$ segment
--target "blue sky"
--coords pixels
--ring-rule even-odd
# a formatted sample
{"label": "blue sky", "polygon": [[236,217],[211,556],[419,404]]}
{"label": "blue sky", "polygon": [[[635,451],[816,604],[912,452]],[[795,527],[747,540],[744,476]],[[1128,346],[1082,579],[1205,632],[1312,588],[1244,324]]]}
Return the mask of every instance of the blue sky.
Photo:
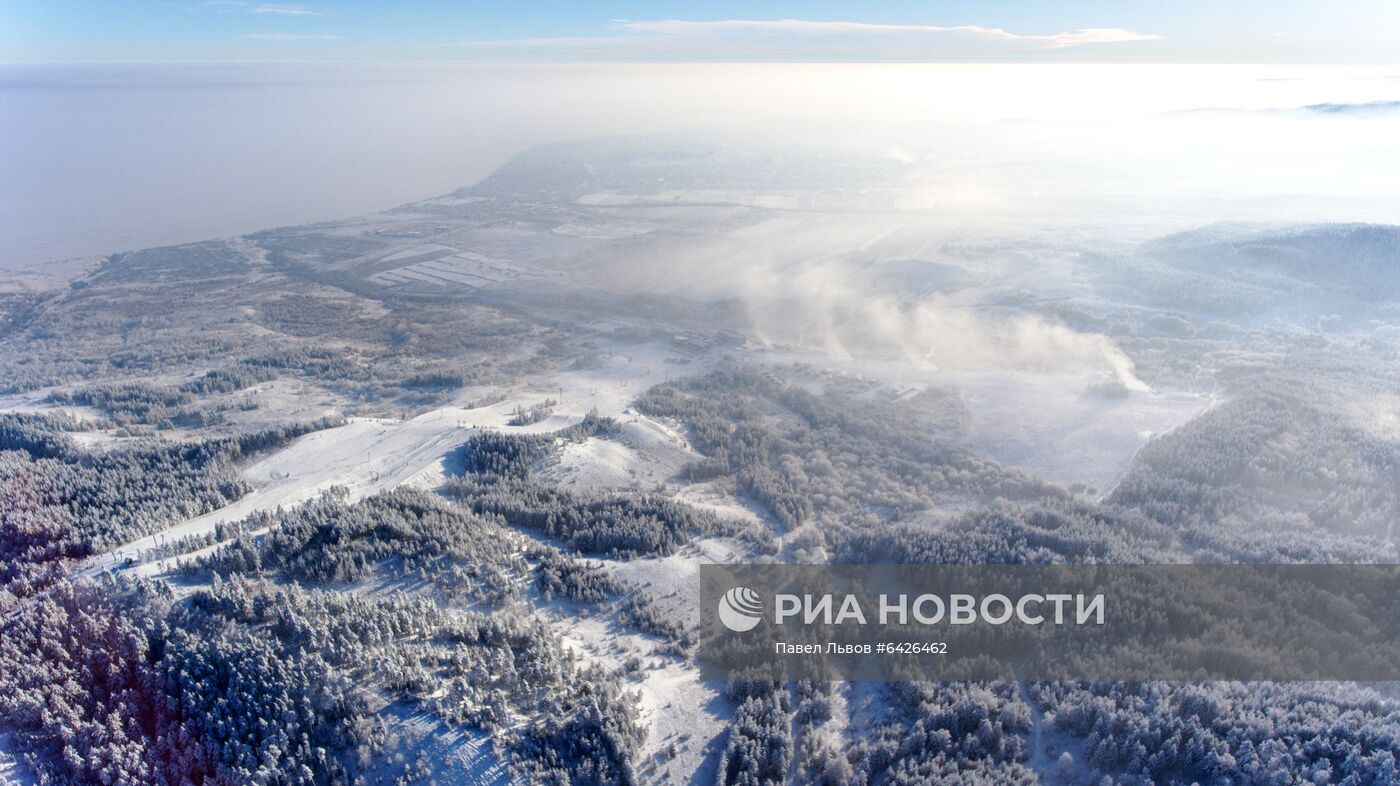
{"label": "blue sky", "polygon": [[881,3],[785,2],[632,3],[534,0],[507,3],[419,0],[389,3],[358,0],[309,0],[304,3],[257,2],[253,0],[0,0],[0,60],[91,60],[648,61],[861,61],[865,60],[988,61],[1400,62],[1400,3],[1395,0],[1186,0],[1139,2],[1116,0],[889,0]]}

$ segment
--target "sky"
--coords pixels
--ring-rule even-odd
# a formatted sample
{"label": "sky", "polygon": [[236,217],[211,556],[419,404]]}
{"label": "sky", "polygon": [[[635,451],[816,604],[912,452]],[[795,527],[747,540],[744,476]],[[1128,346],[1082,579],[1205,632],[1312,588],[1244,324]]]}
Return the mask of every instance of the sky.
{"label": "sky", "polygon": [[515,2],[312,0],[301,4],[253,0],[0,0],[0,61],[288,61],[569,62],[573,61],[988,62],[1151,62],[1400,63],[1400,3],[1390,0],[1185,0],[1141,2],[1118,0],[889,0],[879,3],[751,0],[747,2],[589,2],[585,0],[522,0]]}

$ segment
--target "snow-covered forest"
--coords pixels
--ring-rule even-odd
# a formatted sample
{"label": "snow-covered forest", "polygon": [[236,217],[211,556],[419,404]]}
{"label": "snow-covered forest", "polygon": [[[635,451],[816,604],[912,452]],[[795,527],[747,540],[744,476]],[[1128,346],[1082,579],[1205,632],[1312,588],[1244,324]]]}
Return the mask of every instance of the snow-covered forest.
{"label": "snow-covered forest", "polygon": [[1400,229],[1380,224],[1218,224],[1142,238],[935,232],[882,201],[900,187],[898,162],[868,152],[738,149],[662,137],[549,146],[524,153],[479,185],[381,213],[200,243],[117,253],[53,287],[0,292],[0,775],[19,783],[196,786],[203,784],[759,784],[1385,785],[1400,783],[1400,693],[1386,683],[716,682],[699,678],[696,568],[703,563],[1396,563],[1400,491]]}

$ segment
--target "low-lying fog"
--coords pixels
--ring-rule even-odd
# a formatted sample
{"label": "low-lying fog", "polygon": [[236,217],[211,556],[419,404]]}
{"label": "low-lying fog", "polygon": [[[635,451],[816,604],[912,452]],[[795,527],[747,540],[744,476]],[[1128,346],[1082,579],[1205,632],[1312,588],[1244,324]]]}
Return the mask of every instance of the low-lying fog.
{"label": "low-lying fog", "polygon": [[1223,219],[1392,221],[1400,208],[1395,177],[1400,120],[1400,70],[1371,67],[1018,65],[697,65],[447,66],[405,65],[10,65],[0,66],[0,269],[32,268],[49,261],[352,215],[438,194],[474,182],[529,145],[593,136],[693,129],[744,139],[853,149],[885,156],[904,183],[896,200],[860,209],[897,212],[965,231],[987,229],[1002,237],[1022,231],[1091,230],[1108,239],[1140,239],[1164,231]]}

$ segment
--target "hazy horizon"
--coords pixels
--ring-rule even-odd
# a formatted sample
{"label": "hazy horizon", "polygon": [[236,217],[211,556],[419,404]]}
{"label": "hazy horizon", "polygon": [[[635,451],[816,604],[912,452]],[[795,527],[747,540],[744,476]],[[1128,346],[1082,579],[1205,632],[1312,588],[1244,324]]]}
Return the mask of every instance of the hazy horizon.
{"label": "hazy horizon", "polygon": [[0,65],[0,216],[0,268],[28,268],[48,262],[356,215],[430,197],[470,185],[530,146],[597,136],[694,130],[794,140],[811,146],[878,146],[906,164],[930,211],[955,211],[977,226],[999,225],[1001,232],[1061,223],[1140,236],[1211,220],[1393,220],[1400,205],[1381,165],[1394,162],[1399,70],[1375,66],[830,64],[542,65],[108,64]]}

